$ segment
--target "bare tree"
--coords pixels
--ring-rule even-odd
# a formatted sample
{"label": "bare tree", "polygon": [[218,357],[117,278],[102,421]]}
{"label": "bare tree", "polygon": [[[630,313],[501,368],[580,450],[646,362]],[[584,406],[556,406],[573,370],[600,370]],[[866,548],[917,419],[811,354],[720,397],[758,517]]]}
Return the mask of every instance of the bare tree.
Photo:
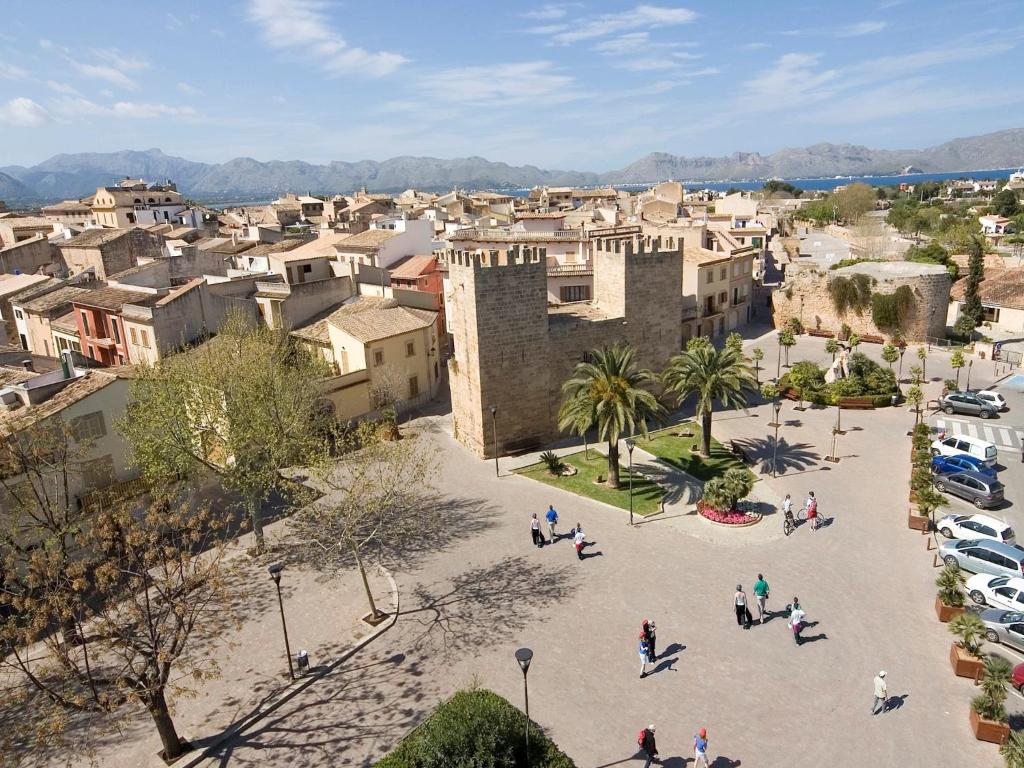
{"label": "bare tree", "polygon": [[104,509],[88,508],[85,518],[55,537],[51,521],[38,523],[34,506],[15,501],[9,512],[19,535],[3,540],[3,571],[9,577],[2,583],[0,641],[8,654],[0,663],[0,670],[18,680],[26,716],[17,723],[17,731],[5,733],[8,740],[41,749],[57,744],[77,715],[113,727],[133,702],[146,708],[160,736],[165,759],[173,759],[186,751],[172,719],[167,697],[188,691],[190,683],[217,674],[216,661],[191,642],[199,629],[230,616],[222,568],[224,520],[204,509],[191,509],[186,503],[158,497],[143,511],[119,504]]}
{"label": "bare tree", "polygon": [[325,496],[293,517],[293,537],[303,554],[320,565],[337,571],[356,565],[360,572],[370,609],[369,620],[374,621],[383,615],[376,605],[367,578],[364,553],[387,549],[409,536],[415,536],[431,523],[433,516],[430,502],[434,491],[431,482],[434,466],[433,453],[423,437],[408,434],[401,440],[390,439],[390,431],[373,422],[364,422],[345,437],[341,447],[344,452],[337,465],[316,475],[312,481]]}

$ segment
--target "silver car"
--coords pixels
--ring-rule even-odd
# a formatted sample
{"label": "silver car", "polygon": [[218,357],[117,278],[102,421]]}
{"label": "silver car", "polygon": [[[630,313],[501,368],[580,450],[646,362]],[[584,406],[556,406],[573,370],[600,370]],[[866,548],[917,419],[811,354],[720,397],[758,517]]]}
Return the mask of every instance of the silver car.
{"label": "silver car", "polygon": [[961,568],[974,573],[985,573],[997,576],[1021,577],[1024,573],[1024,548],[1019,545],[981,539],[968,539],[966,540],[950,540],[942,542],[939,547],[939,555],[945,564]]}
{"label": "silver car", "polygon": [[975,471],[958,471],[945,474],[937,475],[934,479],[934,486],[936,490],[953,494],[973,503],[978,509],[985,509],[999,506],[1004,500],[1004,485],[998,480],[984,475]]}
{"label": "silver car", "polygon": [[991,403],[982,399],[972,392],[958,392],[950,393],[939,399],[939,407],[947,414],[959,413],[960,414],[977,415],[984,419],[992,418],[999,410]]}
{"label": "silver car", "polygon": [[998,609],[989,609],[981,612],[980,617],[985,626],[985,637],[989,642],[1003,644],[1019,650],[1024,650],[1024,613],[1016,611],[1009,611]]}

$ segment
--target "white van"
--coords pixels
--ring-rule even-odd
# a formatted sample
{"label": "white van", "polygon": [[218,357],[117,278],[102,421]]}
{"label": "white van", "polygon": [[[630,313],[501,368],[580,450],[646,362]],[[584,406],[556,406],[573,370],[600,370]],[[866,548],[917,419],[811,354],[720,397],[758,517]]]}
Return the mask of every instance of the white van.
{"label": "white van", "polygon": [[966,435],[952,435],[939,440],[935,440],[931,445],[931,454],[935,456],[942,455],[947,456],[963,454],[969,455],[980,460],[987,466],[995,466],[997,462],[998,452],[995,445],[981,439]]}

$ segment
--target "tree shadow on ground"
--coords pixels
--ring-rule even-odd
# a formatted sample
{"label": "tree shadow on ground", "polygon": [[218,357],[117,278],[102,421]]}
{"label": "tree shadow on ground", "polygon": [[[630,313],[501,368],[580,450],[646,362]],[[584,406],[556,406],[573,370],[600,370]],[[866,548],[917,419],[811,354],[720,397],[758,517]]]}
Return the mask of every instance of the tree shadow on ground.
{"label": "tree shadow on ground", "polygon": [[774,437],[756,438],[738,441],[752,461],[759,465],[760,472],[764,474],[772,472],[773,456],[776,462],[776,470],[779,475],[789,472],[809,471],[810,468],[817,467],[821,458],[812,445],[807,443],[789,443],[785,438],[780,436],[777,451],[775,450]]}
{"label": "tree shadow on ground", "polygon": [[[421,662],[400,653],[385,657],[376,657],[366,663],[336,670],[298,694],[247,732],[233,737],[211,751],[211,759],[225,767],[244,750],[246,759],[269,765],[298,764],[306,766],[367,765],[370,761],[357,759],[356,754],[365,753],[367,744],[383,743],[389,745],[413,727],[434,702],[424,685]],[[205,739],[199,746],[215,742],[219,735]]]}
{"label": "tree shadow on ground", "polygon": [[665,506],[677,503],[688,504],[693,504],[701,497],[703,490],[703,482],[695,478],[691,482],[679,483],[678,468],[667,465],[666,460],[648,462],[643,465],[642,470],[645,476],[664,490],[663,502]]}
{"label": "tree shadow on ground", "polygon": [[404,599],[400,617],[417,620],[423,629],[413,643],[413,647],[438,653],[471,653],[484,637],[492,645],[514,637],[541,611],[555,607],[572,592],[580,573],[570,564],[557,566],[540,564],[521,556],[505,558],[491,565],[468,570],[432,585],[419,585]]}

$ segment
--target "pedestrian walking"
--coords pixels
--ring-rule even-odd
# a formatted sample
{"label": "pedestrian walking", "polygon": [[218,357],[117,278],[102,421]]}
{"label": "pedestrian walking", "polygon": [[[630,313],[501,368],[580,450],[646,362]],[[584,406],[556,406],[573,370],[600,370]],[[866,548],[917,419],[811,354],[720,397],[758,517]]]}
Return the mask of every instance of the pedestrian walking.
{"label": "pedestrian walking", "polygon": [[536,513],[533,512],[530,525],[533,544],[539,548],[543,546],[543,538],[540,527],[540,522]]}
{"label": "pedestrian walking", "polygon": [[645,635],[642,631],[639,636],[639,652],[641,667],[640,679],[643,679],[646,675],[646,667],[650,660],[649,655],[649,649]]}
{"label": "pedestrian walking", "polygon": [[645,618],[642,623],[642,630],[648,643],[648,656],[652,664],[657,659],[656,648],[656,628],[655,623]]}
{"label": "pedestrian walking", "polygon": [[558,521],[558,516],[556,511],[553,507],[553,505],[549,505],[549,508],[546,514],[546,519],[551,543],[553,543],[555,539],[555,527]]}
{"label": "pedestrian walking", "polygon": [[641,750],[646,756],[645,768],[648,768],[652,762],[661,762],[658,758],[658,752],[655,739],[655,728],[654,724],[650,724],[649,726],[641,731],[638,737],[638,744]]}
{"label": "pedestrian walking", "polygon": [[803,628],[803,622],[805,617],[805,613],[799,603],[798,598],[794,596],[793,601],[790,607],[790,615],[788,624],[793,634],[796,645],[802,644],[802,639],[800,634]]}
{"label": "pedestrian walking", "polygon": [[754,592],[757,603],[759,614],[759,624],[763,624],[764,618],[767,612],[766,607],[766,602],[769,596],[769,586],[763,575],[759,573],[754,586]]}
{"label": "pedestrian walking", "polygon": [[888,700],[887,693],[886,673],[884,670],[879,672],[874,679],[874,696],[872,708],[872,715],[876,715],[885,711],[886,705]]}
{"label": "pedestrian walking", "polygon": [[747,604],[747,597],[741,585],[737,584],[734,596],[734,606],[738,625],[746,629],[750,628],[752,619]]}
{"label": "pedestrian walking", "polygon": [[575,549],[579,560],[584,559],[583,555],[583,551],[585,544],[585,535],[580,522],[578,522],[575,527],[573,537]]}
{"label": "pedestrian walking", "polygon": [[694,764],[693,768],[709,768],[708,755],[708,739],[706,729],[702,727],[694,737]]}

